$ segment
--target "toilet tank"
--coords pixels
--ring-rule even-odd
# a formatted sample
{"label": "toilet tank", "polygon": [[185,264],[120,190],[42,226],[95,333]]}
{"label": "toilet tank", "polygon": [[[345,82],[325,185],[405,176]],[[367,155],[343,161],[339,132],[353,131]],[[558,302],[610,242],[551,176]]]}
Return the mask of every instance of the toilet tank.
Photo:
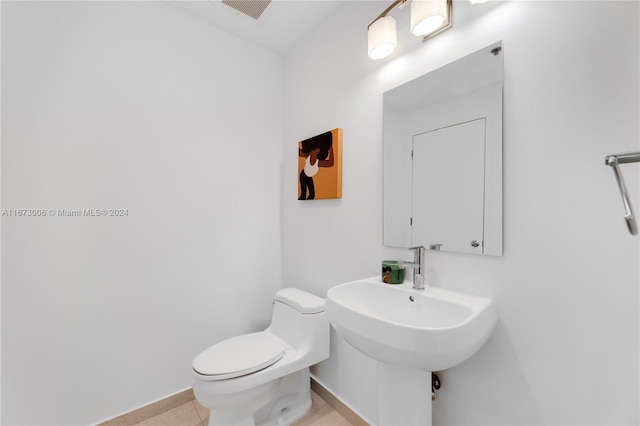
{"label": "toilet tank", "polygon": [[325,303],[325,299],[296,288],[286,288],[278,291],[275,295],[274,302],[281,302],[293,308],[302,314],[312,314],[324,312]]}
{"label": "toilet tank", "polygon": [[329,323],[324,312],[325,306],[325,299],[296,288],[284,288],[275,294],[273,311],[271,324],[269,330],[284,340],[291,346],[300,351],[314,347],[324,347],[325,339],[328,345]]}

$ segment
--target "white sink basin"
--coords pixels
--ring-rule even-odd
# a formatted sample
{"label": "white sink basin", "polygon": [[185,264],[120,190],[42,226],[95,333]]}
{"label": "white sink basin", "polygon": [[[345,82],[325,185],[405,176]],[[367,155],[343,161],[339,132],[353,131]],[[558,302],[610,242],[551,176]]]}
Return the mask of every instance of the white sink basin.
{"label": "white sink basin", "polygon": [[411,283],[395,285],[384,284],[378,277],[336,285],[328,291],[325,310],[332,324],[343,338],[354,347],[372,358],[386,363],[418,368],[431,372],[443,370],[462,363],[478,351],[491,335],[497,322],[498,317],[491,299],[439,288],[428,287],[423,290],[414,290]]}

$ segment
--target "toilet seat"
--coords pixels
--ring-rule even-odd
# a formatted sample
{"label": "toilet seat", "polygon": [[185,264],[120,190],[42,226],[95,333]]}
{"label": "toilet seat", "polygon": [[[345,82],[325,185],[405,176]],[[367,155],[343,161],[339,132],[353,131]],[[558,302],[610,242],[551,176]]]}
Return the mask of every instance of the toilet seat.
{"label": "toilet seat", "polygon": [[273,365],[284,356],[286,345],[282,339],[268,332],[257,332],[233,337],[216,344],[204,351],[193,360],[192,367],[196,373],[206,376],[206,380],[220,380],[229,379],[253,373]]}

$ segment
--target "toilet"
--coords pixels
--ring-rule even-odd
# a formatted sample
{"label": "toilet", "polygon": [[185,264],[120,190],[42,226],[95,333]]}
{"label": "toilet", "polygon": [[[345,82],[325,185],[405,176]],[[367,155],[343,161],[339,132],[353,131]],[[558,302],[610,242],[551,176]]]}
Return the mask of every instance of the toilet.
{"label": "toilet", "polygon": [[193,387],[195,397],[200,404],[210,410],[209,425],[287,425],[304,416],[311,406],[309,367],[329,357],[329,323],[324,311],[325,299],[295,288],[285,288],[277,292],[274,297],[272,318],[269,327],[263,331],[233,337],[213,345],[194,358],[192,365],[194,378]]}

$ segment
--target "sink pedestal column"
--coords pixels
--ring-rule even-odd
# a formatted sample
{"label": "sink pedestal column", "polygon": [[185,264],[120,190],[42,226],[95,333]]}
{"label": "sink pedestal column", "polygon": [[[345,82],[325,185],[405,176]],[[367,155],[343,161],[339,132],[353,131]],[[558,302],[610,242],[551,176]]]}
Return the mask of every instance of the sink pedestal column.
{"label": "sink pedestal column", "polygon": [[378,376],[378,426],[414,425],[432,425],[432,401],[431,397],[432,379],[432,373],[415,368],[378,362],[377,372]]}

